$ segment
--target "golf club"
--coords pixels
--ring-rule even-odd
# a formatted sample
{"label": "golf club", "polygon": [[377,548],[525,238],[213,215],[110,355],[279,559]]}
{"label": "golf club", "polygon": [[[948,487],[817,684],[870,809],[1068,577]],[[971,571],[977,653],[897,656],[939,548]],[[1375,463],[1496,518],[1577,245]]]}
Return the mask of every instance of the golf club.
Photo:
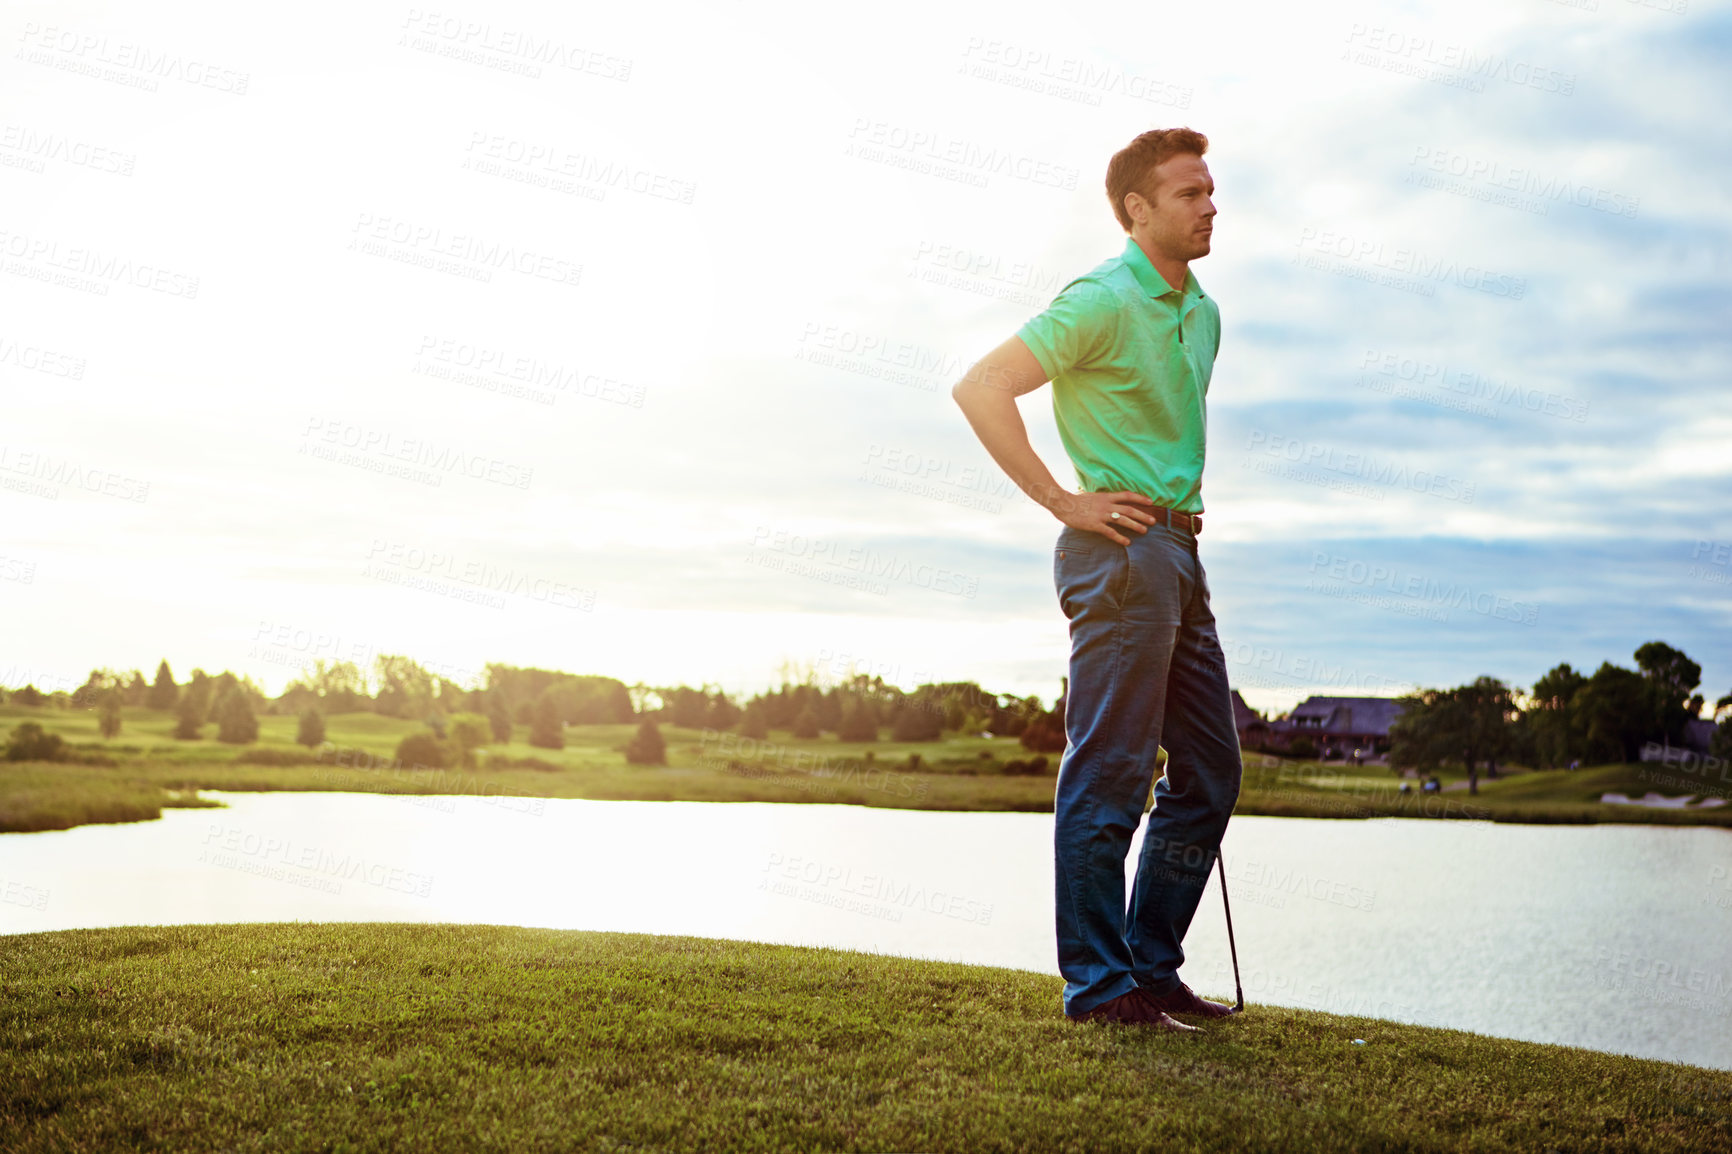
{"label": "golf club", "polygon": [[1222,857],[1217,850],[1217,865],[1219,870],[1230,951],[1234,970],[1236,1003],[1232,1009],[1233,1013],[1243,1012],[1244,1001],[1235,944],[1227,891],[1227,881]]}

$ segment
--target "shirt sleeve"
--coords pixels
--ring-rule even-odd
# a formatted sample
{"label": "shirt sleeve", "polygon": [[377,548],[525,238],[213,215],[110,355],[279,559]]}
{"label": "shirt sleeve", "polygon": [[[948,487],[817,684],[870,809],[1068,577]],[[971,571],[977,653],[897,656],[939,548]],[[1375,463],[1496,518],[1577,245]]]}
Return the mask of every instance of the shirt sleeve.
{"label": "shirt sleeve", "polygon": [[1106,351],[1109,347],[1112,325],[1116,312],[1110,289],[1096,282],[1079,280],[1068,284],[1043,312],[1027,321],[1016,334],[1029,348],[1050,380]]}

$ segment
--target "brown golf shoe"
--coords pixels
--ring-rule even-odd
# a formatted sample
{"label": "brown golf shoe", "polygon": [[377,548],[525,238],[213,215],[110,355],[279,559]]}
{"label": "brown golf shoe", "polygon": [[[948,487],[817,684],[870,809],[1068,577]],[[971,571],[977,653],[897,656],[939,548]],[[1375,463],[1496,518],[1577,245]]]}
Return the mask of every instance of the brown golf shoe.
{"label": "brown golf shoe", "polygon": [[1166,1014],[1192,1015],[1207,1018],[1219,1018],[1231,1015],[1234,1011],[1231,1006],[1205,1000],[1196,995],[1187,985],[1181,983],[1175,990],[1165,995],[1156,995],[1145,989],[1141,989],[1153,1007]]}
{"label": "brown golf shoe", "polygon": [[1160,1030],[1176,1032],[1200,1032],[1198,1028],[1179,1022],[1156,1006],[1143,989],[1139,987],[1092,1010],[1080,1015],[1065,1015],[1074,1024],[1099,1020],[1122,1024],[1150,1026]]}

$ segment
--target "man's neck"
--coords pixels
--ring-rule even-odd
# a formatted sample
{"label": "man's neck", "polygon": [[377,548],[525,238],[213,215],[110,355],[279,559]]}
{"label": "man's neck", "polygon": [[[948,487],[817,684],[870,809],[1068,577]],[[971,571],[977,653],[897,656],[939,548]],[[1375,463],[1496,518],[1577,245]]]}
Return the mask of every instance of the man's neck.
{"label": "man's neck", "polygon": [[1168,256],[1155,247],[1147,237],[1139,236],[1133,231],[1132,238],[1156,270],[1171,288],[1183,291],[1188,276],[1188,261]]}

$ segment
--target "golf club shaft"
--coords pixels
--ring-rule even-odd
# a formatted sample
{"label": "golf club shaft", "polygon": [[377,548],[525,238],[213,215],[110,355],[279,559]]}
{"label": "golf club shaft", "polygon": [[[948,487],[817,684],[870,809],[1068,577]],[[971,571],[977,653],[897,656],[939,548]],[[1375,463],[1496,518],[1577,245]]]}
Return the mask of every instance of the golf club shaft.
{"label": "golf club shaft", "polygon": [[1233,1009],[1235,1013],[1243,1011],[1244,1002],[1235,942],[1227,891],[1227,881],[1222,857],[1217,850],[1217,865],[1219,870],[1223,899],[1223,904],[1229,941],[1230,951],[1234,970],[1236,1003]]}

